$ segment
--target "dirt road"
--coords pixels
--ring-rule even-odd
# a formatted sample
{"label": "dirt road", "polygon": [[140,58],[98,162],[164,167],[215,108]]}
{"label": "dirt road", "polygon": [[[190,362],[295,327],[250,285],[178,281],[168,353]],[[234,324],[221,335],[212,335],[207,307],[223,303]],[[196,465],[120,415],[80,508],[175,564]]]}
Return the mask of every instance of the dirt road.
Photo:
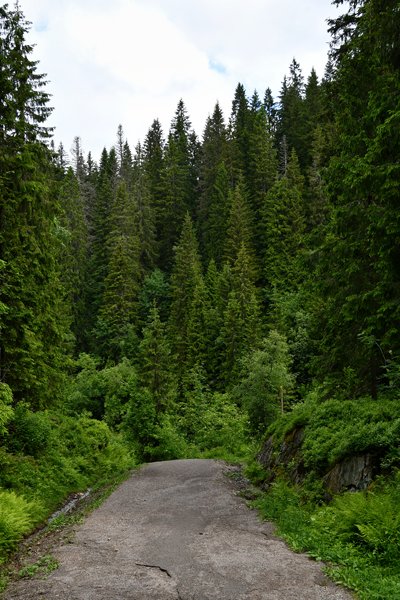
{"label": "dirt road", "polygon": [[224,465],[213,460],[184,460],[150,464],[136,473],[110,496],[107,501],[80,526],[73,542],[60,547],[54,553],[61,565],[45,580],[13,583],[4,597],[8,600],[291,600],[346,600],[352,597],[349,593],[333,585],[322,573],[319,565],[303,555],[295,555],[279,540],[275,538],[270,524],[260,522],[255,512],[248,509],[244,501],[235,494],[234,485],[223,473]]}

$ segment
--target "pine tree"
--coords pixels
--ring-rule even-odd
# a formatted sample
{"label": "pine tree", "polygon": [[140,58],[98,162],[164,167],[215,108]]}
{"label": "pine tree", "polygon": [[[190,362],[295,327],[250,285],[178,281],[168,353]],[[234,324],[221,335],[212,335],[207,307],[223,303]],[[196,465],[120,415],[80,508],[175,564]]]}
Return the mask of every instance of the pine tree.
{"label": "pine tree", "polygon": [[96,329],[97,351],[100,351],[103,357],[118,360],[122,353],[121,348],[131,343],[130,338],[134,337],[137,314],[137,307],[141,273],[139,258],[140,250],[134,202],[129,195],[125,183],[121,182],[118,188],[116,198],[110,219],[111,227],[108,244],[110,258],[107,267],[107,274],[104,280],[104,290]]}
{"label": "pine tree", "polygon": [[240,373],[240,359],[248,352],[256,346],[261,334],[260,312],[251,264],[251,259],[244,244],[242,244],[232,271],[232,289],[229,293],[228,300],[224,313],[224,321],[221,331],[220,341],[222,348],[223,358],[221,370],[221,376],[223,381],[229,384],[237,383]]}
{"label": "pine tree", "polygon": [[239,181],[234,190],[230,195],[230,211],[227,226],[228,226],[225,247],[225,259],[229,261],[232,265],[237,258],[243,244],[249,254],[252,272],[255,274],[257,269],[256,264],[256,260],[253,248],[253,229],[254,225],[253,216],[247,202],[247,198],[243,182]]}
{"label": "pine tree", "polygon": [[133,161],[132,174],[132,191],[136,209],[136,224],[138,233],[140,248],[140,260],[141,268],[143,273],[148,273],[154,268],[157,251],[155,232],[155,219],[151,199],[149,181],[146,174],[144,157],[141,145],[137,144],[136,151]]}
{"label": "pine tree", "polygon": [[149,318],[149,322],[143,330],[143,338],[139,345],[140,381],[141,385],[147,389],[151,395],[152,401],[155,404],[157,413],[165,412],[169,407],[172,400],[173,390],[173,379],[171,369],[171,351],[167,339],[164,325],[161,321],[157,307],[154,305],[150,312]]}
{"label": "pine tree", "polygon": [[[227,156],[227,133],[222,112],[217,102],[212,117],[208,117],[204,131],[199,162],[199,185],[200,193],[197,214],[202,252],[206,259],[216,258],[213,244],[222,238],[216,226],[218,215],[224,212],[229,184],[225,163]],[[226,215],[222,215],[222,219],[226,219]]]}
{"label": "pine tree", "polygon": [[292,151],[286,174],[277,180],[266,196],[265,205],[263,210],[266,245],[266,250],[264,260],[264,276],[267,283],[267,294],[275,287],[289,289],[301,280],[299,269],[299,254],[303,246],[305,229],[304,218],[304,209],[302,193],[303,181],[299,168],[296,153]]}
{"label": "pine tree", "polygon": [[48,105],[49,95],[44,91],[45,77],[37,72],[37,63],[31,60],[32,46],[26,42],[29,26],[18,6],[12,11],[5,5],[0,8],[0,255],[1,265],[0,276],[1,336],[0,363],[1,379],[11,386],[15,400],[28,399],[35,408],[51,403],[57,394],[62,368],[65,363],[66,331],[68,326],[59,275],[58,260],[60,245],[59,232],[56,225],[60,210],[52,180],[55,175],[51,151],[45,144],[52,132],[44,124],[51,111]]}
{"label": "pine tree", "polygon": [[183,373],[187,364],[189,352],[188,328],[191,315],[191,311],[195,290],[201,278],[201,266],[198,245],[192,221],[189,214],[187,212],[184,222],[180,239],[178,244],[175,249],[175,262],[171,277],[171,292],[172,300],[169,327],[172,345],[174,351],[177,357],[177,365],[179,373]]}
{"label": "pine tree", "polygon": [[400,348],[397,332],[399,319],[398,291],[400,282],[398,187],[399,171],[398,157],[400,152],[398,131],[400,119],[398,99],[400,90],[398,31],[399,27],[398,4],[385,0],[353,0],[347,13],[330,22],[330,31],[333,37],[331,60],[334,75],[330,91],[335,102],[337,147],[327,173],[333,216],[322,252],[318,275],[318,289],[322,303],[320,318],[318,372],[320,376],[328,370],[340,380],[344,369],[352,369],[358,382],[354,393],[369,392],[376,397],[378,382],[388,356],[398,356]]}

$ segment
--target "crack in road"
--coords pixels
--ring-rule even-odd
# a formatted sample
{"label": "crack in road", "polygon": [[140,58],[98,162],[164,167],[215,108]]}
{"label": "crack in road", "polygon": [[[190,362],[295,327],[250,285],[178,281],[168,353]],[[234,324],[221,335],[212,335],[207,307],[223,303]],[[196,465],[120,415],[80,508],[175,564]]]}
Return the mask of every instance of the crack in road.
{"label": "crack in road", "polygon": [[[172,579],[170,572],[166,569],[158,565],[154,565],[142,563],[137,563],[136,561],[135,565],[138,566],[148,568],[157,569],[161,572],[166,574],[168,577]],[[184,600],[179,591],[176,587],[177,600]]]}
{"label": "crack in road", "polygon": [[136,566],[141,566],[141,567],[157,569],[164,573],[170,578],[172,578],[172,577],[168,570],[159,566],[160,565],[155,565],[139,563],[135,563]]}

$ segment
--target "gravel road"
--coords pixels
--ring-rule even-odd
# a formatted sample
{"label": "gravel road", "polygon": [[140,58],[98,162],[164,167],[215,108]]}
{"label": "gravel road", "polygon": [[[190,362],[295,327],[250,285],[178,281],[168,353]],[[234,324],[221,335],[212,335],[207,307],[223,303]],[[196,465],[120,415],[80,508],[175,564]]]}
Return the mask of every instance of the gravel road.
{"label": "gravel road", "polygon": [[6,591],[5,600],[288,600],[348,600],[353,596],[330,582],[321,572],[321,565],[303,555],[293,553],[274,534],[271,524],[260,522],[256,513],[247,507],[244,500],[236,495],[234,483],[225,476],[223,463],[211,460],[180,460],[147,465],[135,473],[110,496],[99,509],[92,513],[78,529],[72,542],[53,551],[61,566],[46,579],[16,582]]}

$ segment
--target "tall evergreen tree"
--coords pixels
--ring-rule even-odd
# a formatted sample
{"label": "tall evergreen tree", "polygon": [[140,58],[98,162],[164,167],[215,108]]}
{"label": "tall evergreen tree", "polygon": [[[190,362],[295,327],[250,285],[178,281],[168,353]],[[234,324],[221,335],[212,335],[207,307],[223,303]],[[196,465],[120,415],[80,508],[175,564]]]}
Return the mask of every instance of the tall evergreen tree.
{"label": "tall evergreen tree", "polygon": [[154,305],[150,312],[149,321],[143,331],[143,337],[139,347],[139,352],[140,374],[139,379],[142,386],[146,388],[151,395],[152,401],[156,407],[156,413],[165,412],[172,400],[173,390],[173,380],[171,366],[171,351],[168,343],[164,325],[160,319],[157,307]]}
{"label": "tall evergreen tree", "polygon": [[[305,128],[304,95],[304,80],[300,66],[294,58],[290,66],[290,73],[289,78],[284,78],[279,98],[280,104],[277,132],[277,144],[283,151],[287,143],[287,152],[283,155],[288,157],[293,148],[295,151],[303,168],[306,164],[306,148],[304,136]],[[283,160],[283,165],[287,163]],[[286,169],[283,167],[282,172]]]}
{"label": "tall evergreen tree", "polygon": [[304,243],[304,209],[302,192],[303,182],[295,152],[292,151],[286,174],[276,180],[266,197],[264,208],[264,221],[266,245],[266,250],[264,260],[264,275],[266,283],[267,296],[273,287],[289,288],[301,280],[298,257]]}
{"label": "tall evergreen tree", "polygon": [[155,218],[151,198],[149,180],[146,174],[145,161],[142,147],[139,143],[136,148],[136,152],[133,161],[132,173],[133,179],[132,192],[136,209],[136,223],[140,247],[140,261],[142,272],[145,273],[151,271],[155,264],[157,250],[155,228]]}
{"label": "tall evergreen tree", "polygon": [[86,284],[88,253],[88,230],[85,215],[84,201],[78,179],[70,167],[60,185],[60,201],[62,208],[61,222],[63,229],[62,249],[60,258],[61,268],[61,275],[71,312],[71,326],[76,342],[76,347],[79,351],[84,347],[85,333],[87,326],[86,301]]}
{"label": "tall evergreen tree", "polygon": [[196,199],[196,178],[194,174],[195,168],[194,162],[197,151],[197,144],[192,134],[190,121],[184,103],[180,99],[170,130],[164,156],[164,167],[162,175],[163,195],[163,202],[159,213],[160,227],[160,263],[163,268],[171,269],[173,258],[173,246],[178,240],[186,212],[193,216]]}
{"label": "tall evergreen tree", "polygon": [[233,264],[237,258],[243,244],[249,254],[252,271],[254,275],[256,271],[256,259],[253,247],[253,232],[254,224],[252,212],[249,207],[243,181],[240,180],[233,191],[230,195],[230,211],[228,221],[228,227],[225,245],[225,258]]}
{"label": "tall evergreen tree", "polygon": [[[217,188],[227,193],[228,180],[225,166],[227,157],[227,133],[222,111],[217,102],[212,116],[208,117],[204,131],[199,162],[199,202],[197,212],[200,236],[201,248],[207,260],[215,257],[212,245],[218,232],[209,230],[214,228],[212,224],[219,211],[223,212],[224,204],[224,198],[218,195]],[[221,171],[223,167],[225,171],[226,186],[221,180]]]}
{"label": "tall evergreen tree", "polygon": [[32,47],[25,39],[30,28],[18,6],[13,11],[5,5],[0,8],[0,257],[2,268],[0,272],[1,339],[0,356],[1,379],[10,385],[16,400],[27,399],[36,407],[49,403],[54,399],[60,372],[65,361],[64,355],[66,328],[58,268],[58,257],[60,242],[56,224],[60,209],[52,182],[54,175],[52,156],[45,143],[52,133],[44,124],[52,109],[48,105],[49,95],[44,91],[45,77],[37,72],[37,63],[31,60]]}
{"label": "tall evergreen tree", "polygon": [[318,361],[318,372],[320,376],[328,370],[341,378],[343,369],[351,368],[358,379],[358,392],[365,391],[365,381],[369,392],[376,396],[379,379],[389,356],[399,357],[400,347],[397,331],[400,318],[398,295],[400,277],[398,188],[400,143],[399,138],[400,57],[398,39],[400,17],[397,4],[387,0],[354,0],[346,13],[329,23],[333,41],[331,59],[334,69],[334,78],[331,89],[336,105],[337,146],[327,174],[333,211],[331,225],[321,256],[318,287],[323,301],[320,317],[320,357]]}
{"label": "tall evergreen tree", "polygon": [[191,316],[191,310],[195,291],[202,276],[198,244],[190,215],[187,212],[183,225],[181,236],[178,244],[175,249],[175,262],[171,277],[171,292],[172,300],[170,318],[170,332],[173,349],[177,357],[177,363],[179,374],[183,373],[187,364],[189,353],[189,346],[188,329]]}
{"label": "tall evergreen tree", "polygon": [[243,84],[239,83],[236,88],[229,122],[228,135],[229,143],[229,169],[230,181],[232,188],[236,185],[239,179],[243,176],[246,184],[250,169],[248,153],[249,143],[249,127],[250,115],[249,104]]}
{"label": "tall evergreen tree", "polygon": [[161,237],[161,233],[163,225],[163,215],[164,193],[162,178],[164,170],[164,140],[161,126],[159,121],[155,120],[148,132],[144,142],[143,153],[144,151],[144,167],[148,183],[152,209],[154,214],[156,238],[159,241]]}
{"label": "tall evergreen tree", "polygon": [[111,231],[108,240],[109,254],[110,258],[107,267],[107,272],[103,285],[104,290],[96,329],[97,349],[101,351],[103,357],[118,360],[123,353],[122,348],[130,344],[130,339],[135,332],[137,314],[139,287],[141,279],[141,273],[139,257],[140,251],[135,205],[128,193],[125,183],[121,182],[118,188],[110,219]]}
{"label": "tall evergreen tree", "polygon": [[220,340],[223,358],[221,372],[222,379],[230,384],[236,383],[240,374],[240,359],[247,353],[256,346],[261,334],[260,311],[254,281],[254,276],[251,265],[251,259],[243,242],[232,270],[232,289],[229,293],[228,300],[224,313],[224,321],[221,331]]}

